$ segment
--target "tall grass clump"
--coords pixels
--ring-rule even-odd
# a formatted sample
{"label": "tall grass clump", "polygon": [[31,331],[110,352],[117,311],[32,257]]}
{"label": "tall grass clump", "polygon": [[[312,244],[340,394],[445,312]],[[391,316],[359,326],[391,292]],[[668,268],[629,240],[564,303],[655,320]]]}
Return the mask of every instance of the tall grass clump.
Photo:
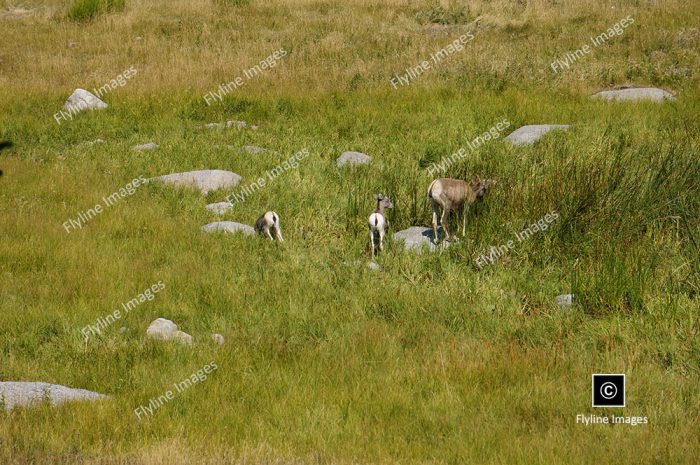
{"label": "tall grass clump", "polygon": [[472,21],[474,17],[471,14],[468,6],[460,6],[452,5],[445,7],[436,2],[425,7],[416,12],[415,17],[417,22],[421,24],[430,24],[451,25],[466,24]]}
{"label": "tall grass clump", "polygon": [[125,8],[126,0],[75,0],[70,6],[66,14],[67,18],[74,21],[83,22],[92,20],[101,15],[112,12],[121,11]]}

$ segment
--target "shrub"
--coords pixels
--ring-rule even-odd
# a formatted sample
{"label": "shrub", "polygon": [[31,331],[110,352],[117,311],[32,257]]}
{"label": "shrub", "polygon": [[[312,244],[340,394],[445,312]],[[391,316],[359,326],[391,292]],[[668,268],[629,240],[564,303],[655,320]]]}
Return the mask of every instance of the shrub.
{"label": "shrub", "polygon": [[83,22],[92,20],[100,15],[115,11],[120,11],[124,9],[125,5],[125,0],[75,0],[68,9],[66,16],[70,20]]}

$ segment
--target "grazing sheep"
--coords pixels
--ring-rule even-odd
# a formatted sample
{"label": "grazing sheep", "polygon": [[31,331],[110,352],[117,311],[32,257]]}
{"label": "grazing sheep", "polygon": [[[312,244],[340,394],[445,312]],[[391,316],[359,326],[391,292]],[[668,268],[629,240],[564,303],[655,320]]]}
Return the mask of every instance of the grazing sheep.
{"label": "grazing sheep", "polygon": [[379,234],[379,246],[380,250],[383,250],[383,245],[384,239],[388,226],[388,222],[384,215],[384,210],[387,208],[393,208],[392,202],[386,197],[381,194],[379,194],[374,196],[377,201],[377,205],[375,209],[368,219],[369,232],[371,244],[372,258],[374,258],[375,250],[375,234]]}
{"label": "grazing sheep", "polygon": [[283,242],[280,225],[279,217],[274,211],[267,211],[257,219],[255,226],[255,231],[266,236],[271,240],[275,240],[270,230],[274,230],[276,238],[279,242]]}
{"label": "grazing sheep", "polygon": [[447,226],[447,220],[450,212],[461,210],[463,222],[462,235],[464,236],[466,232],[466,217],[464,208],[476,201],[482,201],[484,195],[493,183],[491,180],[482,180],[476,175],[471,182],[456,179],[444,178],[434,180],[430,185],[428,189],[428,195],[433,211],[432,224],[435,244],[438,242],[437,221],[440,206],[443,210],[440,221],[446,240],[456,239],[455,235],[450,235]]}

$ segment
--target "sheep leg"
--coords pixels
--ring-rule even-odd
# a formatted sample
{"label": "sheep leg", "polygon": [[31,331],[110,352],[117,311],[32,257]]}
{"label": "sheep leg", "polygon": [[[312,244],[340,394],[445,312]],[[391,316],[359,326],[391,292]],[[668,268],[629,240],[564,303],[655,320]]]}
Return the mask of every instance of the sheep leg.
{"label": "sheep leg", "polygon": [[462,237],[465,237],[466,235],[466,208],[462,209]]}
{"label": "sheep leg", "polygon": [[444,235],[444,239],[448,241],[450,241],[450,234],[447,225],[449,210],[443,208],[443,212],[441,218],[441,224],[443,229]]}
{"label": "sheep leg", "polygon": [[380,250],[383,251],[383,245],[385,233],[386,232],[382,229],[379,230],[380,242]]}
{"label": "sheep leg", "polygon": [[281,229],[279,227],[275,227],[276,235],[277,239],[279,242],[283,242],[284,241],[281,233]]}
{"label": "sheep leg", "polygon": [[437,204],[433,201],[431,199],[431,204],[433,212],[432,219],[432,226],[434,235],[433,238],[435,244],[437,244],[439,240],[437,227],[439,208]]}
{"label": "sheep leg", "polygon": [[271,234],[270,229],[272,228],[268,227],[265,230],[266,233],[269,239],[274,241],[274,240]]}
{"label": "sheep leg", "polygon": [[370,229],[369,233],[370,237],[371,247],[371,254],[373,260],[374,258],[375,247],[374,238],[374,232]]}

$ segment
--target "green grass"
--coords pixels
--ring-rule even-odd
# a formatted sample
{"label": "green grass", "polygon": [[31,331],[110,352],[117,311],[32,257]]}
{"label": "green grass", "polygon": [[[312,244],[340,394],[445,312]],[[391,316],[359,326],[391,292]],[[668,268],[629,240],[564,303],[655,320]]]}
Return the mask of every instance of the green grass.
{"label": "green grass", "polygon": [[[35,380],[94,390],[112,396],[106,401],[0,411],[0,463],[4,464],[445,463],[594,464],[622,456],[625,463],[693,464],[700,449],[700,356],[698,288],[700,225],[700,94],[695,73],[685,77],[660,73],[659,62],[694,69],[698,36],[680,3],[665,7],[665,15],[630,4],[637,28],[581,60],[570,73],[552,74],[547,63],[626,15],[607,7],[585,12],[572,4],[556,12],[540,5],[470,3],[469,12],[488,16],[470,47],[406,87],[392,90],[387,78],[453,38],[428,36],[413,14],[435,7],[454,12],[455,4],[424,2],[410,8],[399,5],[250,3],[231,12],[203,3],[175,2],[165,17],[146,15],[161,6],[131,2],[128,10],[80,27],[69,22],[5,20],[11,37],[32,37],[24,51],[10,41],[0,46],[0,58],[16,71],[0,91],[0,139],[14,142],[0,157],[0,380]],[[430,164],[450,155],[506,117],[511,131],[525,124],[566,123],[572,128],[550,133],[534,145],[515,148],[501,139],[489,141],[443,174],[467,179],[476,174],[498,181],[483,201],[468,212],[466,238],[440,254],[407,254],[392,240],[376,260],[384,269],[370,271],[366,221],[376,193],[388,195],[396,207],[387,213],[392,231],[431,223],[426,193]],[[311,155],[220,218],[206,211],[206,203],[222,201],[232,190],[201,194],[149,183],[70,234],[61,226],[135,178],[198,169],[225,169],[241,174],[244,186],[304,148]],[[108,110],[82,113],[58,126],[52,117],[75,87],[97,88],[133,64],[140,70],[126,85],[107,93]],[[631,82],[667,87],[678,95],[674,102],[617,104],[589,99],[590,88],[623,83],[626,75]],[[284,244],[236,235],[206,235],[200,226],[221,219],[251,224],[268,208],[281,214]],[[282,46],[290,53],[279,66],[208,107],[201,96]],[[591,373],[627,374],[627,408],[591,409]],[[482,250],[503,244],[552,210],[560,215],[547,231],[536,233],[492,265],[479,270],[473,261]],[[85,344],[79,331],[160,280],[167,287]],[[132,411],[213,361],[219,369],[140,422]],[[154,342],[144,335],[149,323],[159,316],[171,319],[196,339],[193,348]],[[576,414],[648,416],[647,426],[585,426],[576,423]],[[369,166],[337,170],[334,159],[345,150],[361,150],[374,158]],[[259,130],[206,130],[202,124],[236,119],[259,125]],[[561,312],[554,299],[565,292],[576,295],[573,308]],[[161,146],[153,152],[133,152],[129,147],[151,141]],[[261,155],[236,151],[245,144],[270,149]],[[226,337],[224,347],[210,341],[214,331]],[[64,55],[59,67],[49,54],[58,48]],[[242,55],[229,64],[226,49]],[[60,50],[69,39],[80,44]]]}
{"label": "green grass", "polygon": [[[177,436],[186,450],[207,441],[253,449],[264,443],[279,455],[320,454],[321,462],[347,459],[456,462],[524,461],[535,450],[552,460],[589,463],[618,447],[642,461],[660,456],[664,463],[684,462],[685,453],[655,442],[661,431],[675,430],[669,444],[697,443],[698,387],[697,250],[691,239],[698,236],[697,154],[696,99],[663,105],[611,105],[579,98],[547,99],[515,90],[500,94],[444,89],[436,94],[414,91],[356,96],[341,106],[331,98],[257,99],[243,111],[224,115],[260,124],[259,131],[208,131],[200,124],[223,119],[226,106],[204,108],[200,119],[182,118],[187,98],[155,100],[146,111],[127,100],[103,112],[84,114],[60,127],[48,120],[37,125],[30,113],[18,113],[2,136],[21,142],[6,163],[2,203],[10,220],[3,223],[3,353],[12,354],[2,366],[2,379],[39,379],[106,392],[114,399],[95,405],[16,411],[3,431],[22,458],[105,454],[102,431],[65,416],[66,410],[109,429],[112,448],[123,454],[173,437],[180,423],[191,427]],[[389,216],[393,230],[430,222],[424,193],[430,178],[417,162],[426,151],[448,154],[507,115],[515,124],[552,118],[574,124],[568,133],[554,133],[533,146],[516,150],[500,140],[490,143],[445,174],[455,176],[477,173],[495,178],[499,184],[469,217],[467,240],[440,255],[405,255],[395,243],[378,260],[385,270],[378,273],[345,264],[368,254],[364,222],[375,192],[389,193],[396,206]],[[152,176],[178,170],[213,168],[234,170],[249,182],[305,147],[312,153],[297,170],[288,172],[223,218],[250,224],[267,207],[281,213],[286,240],[284,246],[237,236],[204,236],[199,227],[218,218],[204,210],[205,202],[222,200],[228,192],[213,193],[205,200],[195,193],[149,184],[73,233],[67,235],[60,224],[139,175]],[[607,431],[574,424],[575,414],[589,412],[591,372],[624,371],[630,379],[626,414],[649,415],[651,425]],[[479,271],[472,261],[478,250],[502,243],[552,209],[561,216],[548,231],[536,234],[494,265]],[[84,346],[78,331],[160,279],[168,288]],[[221,367],[206,382],[187,391],[140,423],[131,411],[213,360]],[[198,340],[194,349],[186,349],[145,341],[144,328],[159,315],[173,320]],[[373,167],[337,171],[333,160],[343,149],[361,149],[374,156]],[[569,314],[556,309],[554,296],[572,291],[580,301]],[[262,155],[238,154],[225,145],[257,144],[273,151]],[[127,147],[151,139],[162,145],[157,151],[137,154]],[[208,342],[210,332],[224,333],[228,343],[221,349]],[[67,431],[81,432],[81,441],[64,443]],[[79,142],[100,137],[108,142],[86,148]],[[412,110],[418,100],[430,111]],[[581,458],[571,444],[588,452]]]}
{"label": "green grass", "polygon": [[126,2],[125,0],[75,0],[70,6],[66,12],[66,16],[68,19],[80,22],[90,21],[101,15],[112,12],[121,11],[125,8]]}

